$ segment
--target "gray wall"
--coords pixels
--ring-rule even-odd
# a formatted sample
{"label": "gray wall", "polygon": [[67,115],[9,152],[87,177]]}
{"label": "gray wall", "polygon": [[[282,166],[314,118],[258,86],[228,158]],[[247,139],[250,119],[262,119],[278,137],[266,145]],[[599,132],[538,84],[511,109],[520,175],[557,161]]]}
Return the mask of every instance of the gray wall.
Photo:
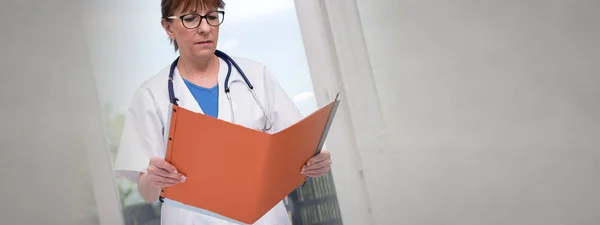
{"label": "gray wall", "polygon": [[66,225],[107,224],[122,224],[105,139],[102,131],[100,113],[83,29],[78,1],[40,1],[20,0],[0,2],[0,65],[2,69],[0,87],[0,147],[2,155],[0,159],[0,190],[2,203],[0,207],[0,224],[62,224]]}
{"label": "gray wall", "polygon": [[600,0],[509,1],[441,0],[357,0],[373,69],[376,87],[387,133],[383,150],[367,152],[362,160],[366,176],[365,180],[376,224],[437,225],[461,225],[538,224],[549,225],[600,224],[600,74]]}

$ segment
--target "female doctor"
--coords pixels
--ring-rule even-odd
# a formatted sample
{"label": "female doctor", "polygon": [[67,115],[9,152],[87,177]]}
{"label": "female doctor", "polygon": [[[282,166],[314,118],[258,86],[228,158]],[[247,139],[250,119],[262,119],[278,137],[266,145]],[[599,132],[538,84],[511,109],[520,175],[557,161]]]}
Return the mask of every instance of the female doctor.
{"label": "female doctor", "polygon": [[[201,113],[250,128],[272,133],[277,132],[300,120],[302,116],[265,65],[252,60],[240,58],[230,58],[216,50],[220,26],[224,18],[224,12],[218,10],[224,8],[224,0],[161,0],[162,26],[174,44],[175,50],[179,50],[180,56],[175,62],[142,84],[135,94],[127,113],[115,166],[117,171],[138,184],[138,190],[144,200],[150,203],[158,199],[161,187],[176,185],[186,181],[185,174],[179,173],[175,167],[164,160],[166,145],[164,137],[171,102],[197,113]],[[229,224],[229,222],[164,204],[161,213],[161,223],[165,225],[186,224],[209,224],[214,225]],[[331,163],[330,152],[325,151],[309,159],[301,172],[307,176],[312,177],[324,176],[329,170]],[[255,224],[260,225],[288,225],[290,221],[283,202],[280,202]],[[247,85],[253,85],[252,93]],[[247,82],[241,72],[247,77]]]}

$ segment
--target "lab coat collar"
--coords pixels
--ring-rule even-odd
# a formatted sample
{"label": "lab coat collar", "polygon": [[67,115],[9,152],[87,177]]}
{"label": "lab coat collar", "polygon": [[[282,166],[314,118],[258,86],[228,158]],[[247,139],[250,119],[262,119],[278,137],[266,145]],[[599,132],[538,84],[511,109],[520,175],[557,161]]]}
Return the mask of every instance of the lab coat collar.
{"label": "lab coat collar", "polygon": [[[173,78],[175,97],[179,99],[179,106],[194,112],[199,113],[204,113],[196,100],[193,96],[176,68],[175,69]],[[223,59],[219,58],[218,87],[219,85],[218,114],[218,118],[227,122],[231,122],[231,114],[230,109],[229,102],[225,93],[224,89],[224,85],[228,70],[228,65]],[[241,79],[232,64],[232,69],[230,78],[229,83],[236,81]],[[236,107],[235,103],[232,102],[234,110]]]}
{"label": "lab coat collar", "polygon": [[175,98],[179,99],[177,102],[179,106],[188,110],[198,113],[203,113],[203,112],[199,105],[191,93],[185,82],[178,71],[177,66],[174,70],[173,78]]}

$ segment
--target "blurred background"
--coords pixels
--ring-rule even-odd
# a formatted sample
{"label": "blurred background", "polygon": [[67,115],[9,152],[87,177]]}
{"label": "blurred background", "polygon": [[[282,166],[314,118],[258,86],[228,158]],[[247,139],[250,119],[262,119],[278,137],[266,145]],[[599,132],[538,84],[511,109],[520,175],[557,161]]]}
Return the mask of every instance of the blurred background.
{"label": "blurred background", "polygon": [[[305,116],[328,102],[339,92],[342,102],[328,139],[327,148],[333,155],[332,173],[292,192],[285,202],[294,225],[397,225],[498,225],[502,224],[595,225],[600,223],[600,104],[600,2],[596,0],[447,1],[387,0],[226,0],[226,13],[218,48],[232,55],[250,58],[266,64]],[[0,2],[0,36],[2,77],[0,127],[5,129],[0,137],[3,204],[0,210],[0,224],[107,224],[143,225],[160,224],[160,203],[145,204],[134,185],[112,171],[127,107],[137,86],[167,66],[177,56],[160,24],[160,0],[50,1],[21,0]]]}

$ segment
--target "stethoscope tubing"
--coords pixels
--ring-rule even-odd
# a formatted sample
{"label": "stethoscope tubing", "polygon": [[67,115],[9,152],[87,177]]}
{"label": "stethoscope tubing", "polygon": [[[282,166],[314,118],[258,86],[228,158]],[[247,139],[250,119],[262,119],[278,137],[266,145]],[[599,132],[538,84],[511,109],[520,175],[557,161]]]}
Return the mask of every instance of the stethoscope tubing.
{"label": "stethoscope tubing", "polygon": [[[222,59],[227,63],[228,69],[224,85],[224,91],[227,97],[230,106],[231,122],[235,124],[235,118],[233,110],[233,105],[230,93],[230,89],[229,80],[231,74],[232,64],[243,79],[252,95],[255,100],[267,118],[268,122],[268,127],[263,128],[263,131],[269,131],[273,126],[273,121],[271,117],[264,106],[259,100],[254,91],[254,87],[253,86],[243,71],[235,61],[229,56],[220,50],[216,50],[215,53],[216,56]],[[169,97],[171,103],[178,106],[179,99],[177,99],[174,93],[173,86],[173,81],[174,71],[176,67],[180,57],[177,57],[170,66],[168,86]]]}

